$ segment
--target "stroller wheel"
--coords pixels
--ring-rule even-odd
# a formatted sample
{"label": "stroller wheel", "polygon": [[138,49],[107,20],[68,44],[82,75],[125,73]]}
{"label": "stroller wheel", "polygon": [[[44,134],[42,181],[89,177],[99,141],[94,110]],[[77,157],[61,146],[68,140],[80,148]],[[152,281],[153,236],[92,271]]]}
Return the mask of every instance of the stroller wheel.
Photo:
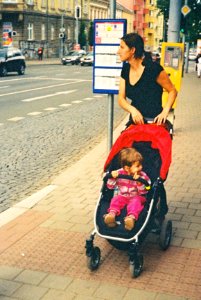
{"label": "stroller wheel", "polygon": [[172,235],[172,221],[170,220],[164,220],[161,226],[161,229],[159,239],[159,244],[162,250],[164,250],[168,249],[169,246],[171,241]]}
{"label": "stroller wheel", "polygon": [[130,273],[132,278],[136,278],[141,274],[143,267],[143,255],[139,255],[138,258],[138,263],[132,262],[131,261],[129,267]]}
{"label": "stroller wheel", "polygon": [[94,247],[92,251],[92,255],[88,257],[87,258],[87,264],[88,268],[92,271],[96,270],[99,266],[100,262],[101,254],[100,248],[98,247]]}

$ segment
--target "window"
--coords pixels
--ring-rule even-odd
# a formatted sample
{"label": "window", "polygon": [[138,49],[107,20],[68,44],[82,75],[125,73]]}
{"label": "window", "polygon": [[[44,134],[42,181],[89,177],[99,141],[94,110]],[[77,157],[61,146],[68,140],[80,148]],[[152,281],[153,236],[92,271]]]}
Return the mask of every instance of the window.
{"label": "window", "polygon": [[55,29],[53,23],[51,26],[51,40],[54,40],[55,36]]}
{"label": "window", "polygon": [[41,7],[46,8],[47,4],[47,0],[42,0],[41,3]]}
{"label": "window", "polygon": [[55,9],[55,0],[51,0],[51,9]]}
{"label": "window", "polygon": [[153,23],[151,22],[149,22],[149,28],[153,29]]}
{"label": "window", "polygon": [[45,25],[44,22],[41,26],[41,40],[45,40],[46,36],[45,33],[46,29],[45,31]]}
{"label": "window", "polygon": [[71,0],[68,0],[67,3],[67,10],[70,11],[71,11]]}
{"label": "window", "polygon": [[60,0],[60,7],[58,7],[62,10],[66,9],[65,8],[65,2],[64,4],[65,1],[64,0]]}
{"label": "window", "polygon": [[34,38],[34,27],[33,23],[28,23],[28,29],[27,27],[28,33],[28,40],[33,40]]}
{"label": "window", "polygon": [[27,5],[34,5],[34,0],[26,0]]}
{"label": "window", "polygon": [[71,37],[71,28],[69,26],[67,29],[67,39],[70,39]]}

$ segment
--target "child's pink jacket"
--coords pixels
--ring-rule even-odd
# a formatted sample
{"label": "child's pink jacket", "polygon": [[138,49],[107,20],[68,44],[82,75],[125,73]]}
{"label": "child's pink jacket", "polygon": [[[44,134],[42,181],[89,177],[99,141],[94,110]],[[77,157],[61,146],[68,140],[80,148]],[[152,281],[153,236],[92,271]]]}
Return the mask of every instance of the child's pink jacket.
{"label": "child's pink jacket", "polygon": [[[139,182],[140,181],[135,181],[126,179],[116,178],[112,178],[107,180],[107,187],[110,189],[115,189],[115,187],[118,187],[119,191],[119,193],[117,194],[127,197],[132,197],[138,195],[144,195],[148,192],[145,188],[145,185]],[[141,171],[139,175],[140,175],[140,177],[146,180],[150,185],[151,183],[151,182],[149,178],[145,172]],[[128,175],[128,174],[123,168],[116,171],[118,171],[118,174]]]}

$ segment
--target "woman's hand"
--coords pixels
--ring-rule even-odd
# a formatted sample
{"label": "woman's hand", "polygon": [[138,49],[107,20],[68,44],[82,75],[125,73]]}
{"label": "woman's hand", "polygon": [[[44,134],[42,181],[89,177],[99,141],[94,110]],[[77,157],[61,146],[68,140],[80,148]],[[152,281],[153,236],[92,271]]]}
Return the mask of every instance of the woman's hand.
{"label": "woman's hand", "polygon": [[132,107],[131,112],[130,112],[134,123],[137,124],[144,124],[144,120],[142,115],[136,108]]}
{"label": "woman's hand", "polygon": [[154,123],[158,124],[156,125],[161,125],[161,124],[165,123],[168,116],[169,111],[168,111],[164,109],[163,110],[159,115],[154,118]]}

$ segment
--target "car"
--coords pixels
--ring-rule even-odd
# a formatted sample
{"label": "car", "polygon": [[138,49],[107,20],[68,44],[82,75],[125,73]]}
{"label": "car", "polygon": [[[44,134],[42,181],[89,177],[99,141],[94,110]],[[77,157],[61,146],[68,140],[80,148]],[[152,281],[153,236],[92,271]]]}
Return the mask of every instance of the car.
{"label": "car", "polygon": [[87,54],[80,59],[80,65],[83,66],[85,65],[92,66],[94,62],[94,59],[93,52],[88,52]]}
{"label": "car", "polygon": [[71,50],[68,54],[63,57],[61,61],[63,65],[71,64],[74,65],[78,65],[80,62],[81,57],[85,54],[86,54],[86,52],[72,51]]}
{"label": "car", "polygon": [[192,52],[190,51],[188,56],[188,60],[191,61],[195,61],[197,54],[196,56],[196,52]]}
{"label": "car", "polygon": [[17,48],[11,47],[6,47],[4,48],[0,48],[0,75],[2,76],[6,76],[8,72],[16,72],[20,75],[24,75],[26,67],[25,58],[22,54],[21,50]]}

